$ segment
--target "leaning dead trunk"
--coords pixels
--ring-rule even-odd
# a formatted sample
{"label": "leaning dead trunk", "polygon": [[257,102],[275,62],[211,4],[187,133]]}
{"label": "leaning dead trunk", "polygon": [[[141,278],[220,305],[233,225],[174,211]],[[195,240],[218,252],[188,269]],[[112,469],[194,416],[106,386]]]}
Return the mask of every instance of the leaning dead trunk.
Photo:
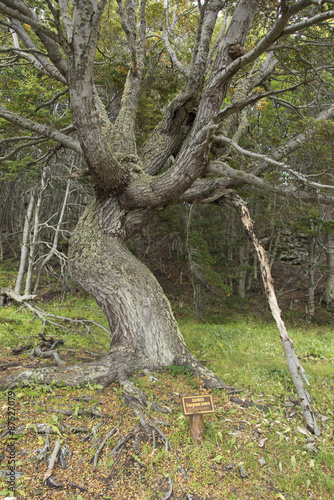
{"label": "leaning dead trunk", "polygon": [[271,274],[269,262],[265,251],[261,245],[255,233],[253,224],[248,210],[245,204],[241,198],[234,194],[229,194],[228,199],[231,203],[238,211],[245,229],[255,248],[260,265],[261,274],[265,290],[272,314],[276,322],[280,335],[281,341],[286,359],[288,369],[299,399],[301,409],[308,429],[316,435],[320,435],[320,431],[317,425],[311,404],[311,398],[304,386],[303,379],[310,385],[305,376],[304,371],[297,357],[293,343],[286,330],[285,325],[281,317],[280,311],[274,289]]}

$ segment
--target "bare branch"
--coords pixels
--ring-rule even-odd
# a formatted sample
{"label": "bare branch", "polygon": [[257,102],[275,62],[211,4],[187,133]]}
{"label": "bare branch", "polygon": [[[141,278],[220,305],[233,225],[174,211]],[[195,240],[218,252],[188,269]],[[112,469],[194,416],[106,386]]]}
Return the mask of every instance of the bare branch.
{"label": "bare branch", "polygon": [[64,25],[65,31],[67,37],[67,41],[70,43],[72,42],[73,30],[73,26],[72,21],[69,10],[69,4],[68,0],[60,0],[58,1],[61,13],[61,17]]}
{"label": "bare branch", "polygon": [[[216,86],[221,84],[218,82],[224,82],[226,81],[244,66],[254,61],[262,54],[271,47],[276,40],[281,37],[284,30],[290,19],[301,11],[310,4],[309,0],[300,0],[285,10],[275,23],[271,30],[265,35],[261,39],[255,46],[254,48],[244,55],[242,55],[228,65],[224,71],[219,71],[219,74],[211,82]],[[231,24],[226,35],[221,43],[217,55],[212,72],[214,73],[224,65],[224,45],[227,42]],[[210,81],[207,86],[206,91],[210,93]],[[254,12],[254,6],[249,3],[249,7],[252,7]],[[240,7],[244,8],[240,1]]]}
{"label": "bare branch", "polygon": [[137,33],[136,20],[137,20],[135,4],[133,0],[125,0],[127,5],[126,11],[125,11],[122,0],[117,0],[118,5],[119,7],[118,11],[121,18],[122,27],[126,35],[127,40],[131,55],[132,65],[132,70],[133,72],[137,71],[138,62],[137,51]]}
{"label": "bare branch", "polygon": [[194,88],[193,92],[201,91],[206,73],[206,67],[207,67],[210,50],[210,44],[212,37],[218,14],[222,7],[222,3],[218,0],[213,0],[209,2],[206,2],[200,11],[200,16],[193,51],[192,59],[190,65],[190,79],[188,85]]}
{"label": "bare branch", "polygon": [[[39,139],[26,137],[23,137],[19,138],[12,139],[15,141],[26,139],[27,141],[26,143],[16,147],[16,148],[12,149],[5,155],[0,157],[0,161],[5,161],[17,155],[22,149],[30,147],[36,145],[41,144],[44,142],[48,141],[50,139]],[[5,139],[1,141],[0,140],[0,144],[4,142],[6,140]]]}
{"label": "bare branch", "polygon": [[[293,186],[287,187],[280,185],[274,185],[250,173],[234,169],[225,163],[216,161],[210,163],[207,171],[214,174],[232,178],[233,180],[237,181],[237,186],[248,184],[253,186],[263,192],[271,192],[285,197],[288,196],[293,196],[299,200],[306,203],[309,202],[314,202],[329,205],[334,205],[334,197],[324,195],[317,193],[312,194],[312,193],[304,191]],[[221,187],[233,185],[233,183],[226,183],[226,180]]]}
{"label": "bare branch", "polygon": [[102,442],[98,448],[94,456],[94,470],[96,470],[97,469],[98,459],[101,452],[103,448],[107,442],[109,438],[113,436],[117,432],[118,426],[115,426],[115,427],[111,429]]}
{"label": "bare branch", "polygon": [[19,303],[23,303],[27,301],[33,300],[38,295],[27,294],[29,295],[22,295],[18,293],[15,292],[15,291],[8,288],[7,288],[0,290],[0,294],[3,295],[5,295],[10,298]]}
{"label": "bare branch", "polygon": [[240,111],[246,107],[253,105],[260,100],[269,97],[296,90],[299,86],[306,85],[307,82],[301,82],[301,83],[294,85],[290,87],[278,90],[272,90],[264,92],[254,94],[243,100],[239,101],[232,102],[232,104],[228,106],[220,112],[217,116],[215,120],[216,124],[221,122],[231,115]]}
{"label": "bare branch", "polygon": [[[67,80],[67,65],[56,43],[48,38],[44,39],[45,43],[42,41],[47,52],[48,57],[39,51],[38,48],[31,39],[22,26],[18,19],[12,18],[10,20],[10,26],[18,36],[27,49],[32,49],[35,60],[30,60],[38,69],[38,63],[43,67],[42,71],[59,81],[66,84]],[[24,57],[23,52],[20,57]],[[51,64],[49,58],[50,58],[53,64]],[[20,48],[17,43],[17,48]]]}
{"label": "bare branch", "polygon": [[318,25],[324,21],[329,20],[334,18],[334,10],[330,10],[322,13],[310,18],[290,26],[283,30],[282,35],[283,36],[295,33],[311,26]]}
{"label": "bare branch", "polygon": [[57,438],[54,449],[50,457],[48,465],[48,468],[43,478],[44,481],[51,477],[55,463],[56,463],[58,454],[60,449],[60,438]]}
{"label": "bare branch", "polygon": [[226,10],[224,18],[223,26],[216,41],[213,44],[208,55],[207,64],[207,72],[209,69],[209,67],[212,61],[213,56],[219,45],[221,41],[222,40],[226,30],[228,17],[228,10]]}
{"label": "bare branch", "polygon": [[263,154],[259,154],[245,149],[241,147],[234,141],[226,137],[220,136],[214,138],[218,141],[226,143],[230,145],[237,151],[243,155],[253,158],[257,160],[261,160],[265,162],[269,165],[272,165],[288,172],[295,177],[300,180],[306,185],[318,189],[325,189],[334,190],[334,185],[324,184],[312,181],[302,174],[293,170],[290,166],[285,163],[277,161],[269,156]]}
{"label": "bare branch", "polygon": [[165,45],[167,51],[173,64],[178,71],[185,76],[188,76],[188,69],[178,60],[177,56],[170,43],[168,34],[164,34],[161,38],[163,41]]}
{"label": "bare branch", "polygon": [[34,111],[36,112],[37,111],[43,107],[46,107],[51,105],[55,102],[62,96],[69,92],[69,89],[67,88],[62,91],[56,94],[53,98],[46,102],[41,103],[40,105],[36,107]]}
{"label": "bare branch", "polygon": [[53,31],[48,28],[42,23],[38,19],[36,15],[20,0],[0,0],[0,12],[6,16],[10,18],[16,19],[22,23],[30,25],[34,30],[39,32],[45,35],[50,39],[58,43],[60,42],[58,35]]}
{"label": "bare branch", "polygon": [[82,154],[82,150],[79,142],[71,138],[59,131],[51,128],[45,125],[39,124],[33,121],[15,114],[9,111],[0,103],[0,116],[8,121],[26,129],[30,130],[40,135],[48,138],[54,140],[63,146],[67,147],[81,154]]}

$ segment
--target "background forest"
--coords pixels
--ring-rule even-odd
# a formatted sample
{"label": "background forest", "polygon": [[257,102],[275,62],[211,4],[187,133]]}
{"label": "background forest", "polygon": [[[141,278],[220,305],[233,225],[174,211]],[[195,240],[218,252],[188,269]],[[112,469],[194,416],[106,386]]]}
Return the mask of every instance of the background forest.
{"label": "background forest", "polygon": [[[223,211],[211,205],[184,202],[172,205],[161,214],[142,232],[133,236],[127,244],[129,249],[149,266],[159,280],[178,313],[194,314],[197,319],[214,315],[226,317],[231,309],[238,310],[243,299],[250,299],[250,309],[265,311],[266,304],[254,250],[235,211],[229,207]],[[93,190],[90,180],[73,180],[70,172],[77,166],[75,154],[51,149],[43,151],[40,144],[36,147],[30,146],[28,157],[23,147],[15,147],[16,160],[3,159],[0,188],[1,219],[0,248],[1,266],[4,272],[1,287],[14,287],[17,293],[38,294],[46,301],[58,296],[63,297],[76,286],[71,279],[67,263],[67,252],[70,236]],[[334,294],[334,252],[332,208],[316,201],[305,203],[295,195],[294,188],[286,195],[259,190],[247,185],[241,195],[247,202],[260,240],[267,252],[275,282],[276,292],[284,313],[307,319],[330,320]],[[326,177],[329,187],[334,163],[333,136],[333,125],[331,121],[316,122],[313,118],[300,116],[298,105],[284,106],[270,100],[261,99],[251,110],[251,114],[243,119],[242,126],[248,125],[243,132],[241,144],[247,147],[249,141],[258,141],[270,151],[282,143],[283,139],[301,133],[307,125],[312,135],[289,160],[303,173],[309,168],[311,178]],[[167,86],[162,85],[157,93],[162,102],[149,98],[155,88],[149,88],[142,104],[145,126],[158,113],[166,98]],[[231,149],[226,156],[229,162],[239,169],[247,168],[247,158]],[[269,182],[287,184],[293,181],[287,174],[272,170],[265,175]],[[54,106],[53,115],[58,111],[58,103]],[[307,185],[307,179],[303,177],[301,182]],[[165,78],[174,78],[172,73]],[[4,137],[3,145],[9,141]]]}
{"label": "background forest", "polygon": [[[261,242],[267,251],[276,281],[277,291],[284,310],[297,310],[309,320],[314,317],[316,307],[330,307],[334,299],[334,270],[333,213],[330,196],[323,195],[323,188],[330,194],[332,190],[334,153],[331,113],[333,78],[333,27],[324,21],[320,26],[309,27],[300,33],[286,36],[262,62],[260,69],[265,75],[258,75],[256,65],[243,75],[238,75],[228,91],[227,105],[237,105],[250,89],[265,97],[251,99],[255,102],[226,120],[223,131],[230,143],[214,143],[213,150],[220,149],[226,169],[221,175],[264,172],[262,186],[249,175],[241,195],[247,202]],[[68,241],[93,189],[91,178],[81,177],[84,167],[79,155],[23,130],[5,116],[0,121],[1,132],[0,233],[0,260],[5,269],[18,274],[9,283],[4,279],[3,287],[15,284],[16,293],[39,293],[41,277],[47,276],[58,283],[62,294],[71,287],[67,264]],[[234,304],[260,290],[255,255],[236,215],[228,207],[223,213],[211,205],[203,206],[195,202],[172,205],[137,236],[127,243],[132,252],[146,262],[157,276],[177,308],[188,307],[195,310],[197,319],[211,310],[214,303],[224,315],[222,304]],[[180,3],[174,13],[173,49],[166,43],[165,6],[156,2],[148,7],[147,65],[138,107],[136,131],[139,145],[145,142],[164,113],[168,102],[185,84],[180,61],[187,62],[190,52],[190,36],[197,19],[196,8]],[[24,110],[25,117],[34,117],[42,124],[59,128],[65,133],[71,132],[71,115],[67,90],[34,67],[28,52],[19,52],[17,36],[4,30],[2,43],[13,47],[4,50],[0,76],[1,97],[13,114]],[[120,23],[112,4],[103,18],[95,66],[96,86],[112,120],[116,119],[120,109],[122,92],[128,69],[129,57]],[[248,51],[276,14],[270,2],[262,7],[266,11],[248,38]],[[217,23],[214,36],[219,41],[219,31],[229,23],[230,11],[227,7]],[[290,151],[288,165],[279,161]]]}

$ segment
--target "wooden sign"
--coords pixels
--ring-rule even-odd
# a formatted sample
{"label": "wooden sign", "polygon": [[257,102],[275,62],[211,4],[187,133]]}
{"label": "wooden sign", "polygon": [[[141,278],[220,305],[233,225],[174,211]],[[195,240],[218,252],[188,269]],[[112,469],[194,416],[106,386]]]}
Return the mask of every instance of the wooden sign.
{"label": "wooden sign", "polygon": [[189,416],[190,430],[190,434],[196,445],[200,446],[203,440],[204,435],[203,426],[203,414],[213,413],[215,411],[214,408],[212,397],[211,395],[205,395],[201,396],[182,397],[182,404],[183,412],[185,416]]}
{"label": "wooden sign", "polygon": [[182,402],[183,412],[185,416],[212,413],[216,410],[214,410],[213,400],[211,395],[204,395],[202,396],[197,396],[183,397]]}

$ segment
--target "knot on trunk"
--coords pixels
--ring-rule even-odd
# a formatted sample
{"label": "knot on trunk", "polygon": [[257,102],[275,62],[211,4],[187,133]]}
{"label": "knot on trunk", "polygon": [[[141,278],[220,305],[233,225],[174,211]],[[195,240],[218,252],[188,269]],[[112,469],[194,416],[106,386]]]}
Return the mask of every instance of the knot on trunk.
{"label": "knot on trunk", "polygon": [[244,47],[239,44],[231,44],[229,47],[228,52],[229,56],[234,60],[244,55],[245,55],[246,51],[245,47]]}

